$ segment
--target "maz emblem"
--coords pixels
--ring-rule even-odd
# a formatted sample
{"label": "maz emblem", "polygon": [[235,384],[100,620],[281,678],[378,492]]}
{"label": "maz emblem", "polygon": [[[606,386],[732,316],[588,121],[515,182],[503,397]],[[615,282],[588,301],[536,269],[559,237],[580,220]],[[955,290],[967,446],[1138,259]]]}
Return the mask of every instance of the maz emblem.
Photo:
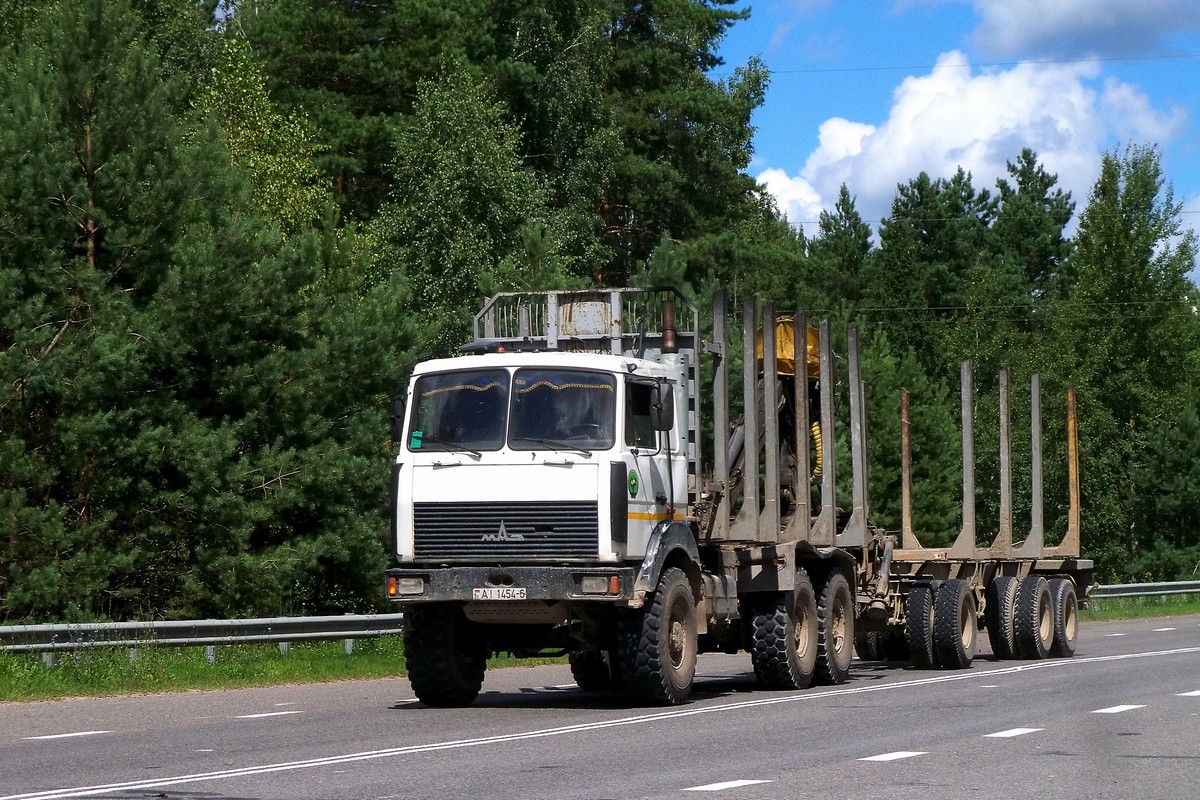
{"label": "maz emblem", "polygon": [[482,542],[518,542],[525,541],[525,536],[520,533],[508,533],[502,519],[498,532],[494,534],[486,534],[480,538]]}

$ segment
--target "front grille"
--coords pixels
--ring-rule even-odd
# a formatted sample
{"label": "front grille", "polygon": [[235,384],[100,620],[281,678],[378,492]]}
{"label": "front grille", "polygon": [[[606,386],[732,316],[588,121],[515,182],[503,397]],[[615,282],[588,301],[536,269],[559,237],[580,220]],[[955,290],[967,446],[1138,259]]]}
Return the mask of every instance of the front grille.
{"label": "front grille", "polygon": [[456,558],[507,559],[545,559],[595,557],[598,551],[598,505],[594,502],[551,502],[417,503],[414,507],[414,545],[416,560],[430,560]]}

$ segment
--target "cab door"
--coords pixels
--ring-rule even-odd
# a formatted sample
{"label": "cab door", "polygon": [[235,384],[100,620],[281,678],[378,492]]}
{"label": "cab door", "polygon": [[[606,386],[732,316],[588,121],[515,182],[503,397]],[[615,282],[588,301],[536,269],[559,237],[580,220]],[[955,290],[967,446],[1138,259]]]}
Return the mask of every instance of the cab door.
{"label": "cab door", "polygon": [[629,469],[627,489],[629,493],[629,557],[643,555],[651,532],[658,523],[677,515],[671,502],[672,491],[668,447],[672,431],[661,429],[669,424],[671,413],[666,414],[667,422],[663,421],[663,397],[670,395],[671,388],[666,382],[649,379],[630,378],[626,384],[624,411],[624,442],[627,449]]}

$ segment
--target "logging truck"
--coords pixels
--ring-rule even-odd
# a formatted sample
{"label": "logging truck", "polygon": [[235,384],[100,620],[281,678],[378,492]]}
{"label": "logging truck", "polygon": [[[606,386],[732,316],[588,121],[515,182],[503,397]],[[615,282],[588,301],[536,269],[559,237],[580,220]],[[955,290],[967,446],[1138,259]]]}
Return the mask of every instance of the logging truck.
{"label": "logging truck", "polygon": [[[950,547],[925,547],[913,527],[908,394],[901,397],[901,529],[885,530],[872,521],[868,490],[867,419],[857,331],[848,329],[844,353],[835,360],[829,320],[810,326],[805,314],[779,315],[774,307],[746,297],[732,315],[726,293],[715,293],[705,339],[699,310],[673,289],[606,289],[498,294],[474,318],[474,337],[458,356],[419,363],[393,409],[393,439],[399,444],[389,483],[395,566],[385,572],[386,594],[405,614],[404,653],[416,698],[431,706],[467,706],[480,692],[489,656],[566,656],[579,688],[623,690],[644,702],[678,704],[689,700],[701,652],[747,653],[756,680],[763,688],[792,690],[847,681],[855,652],[863,659],[902,659],[921,669],[969,668],[985,632],[995,659],[1071,657],[1076,645],[1079,608],[1092,581],[1092,562],[1079,557],[1079,484],[1074,395],[1066,395],[1068,516],[1062,535],[1045,537],[1043,521],[1040,381],[1031,379],[1029,533],[1014,541],[1008,374],[1000,377],[999,518],[988,543],[976,531],[972,371],[962,364],[962,528]],[[836,441],[848,426],[850,497],[838,497]]]}

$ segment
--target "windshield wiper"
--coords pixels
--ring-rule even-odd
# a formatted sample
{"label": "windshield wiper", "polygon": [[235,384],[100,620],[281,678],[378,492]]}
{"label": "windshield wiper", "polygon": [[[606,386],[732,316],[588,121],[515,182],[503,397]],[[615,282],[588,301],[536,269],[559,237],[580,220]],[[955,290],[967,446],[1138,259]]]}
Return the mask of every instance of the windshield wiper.
{"label": "windshield wiper", "polygon": [[513,437],[513,441],[526,441],[541,444],[557,450],[566,450],[579,453],[587,457],[592,457],[592,451],[569,443],[551,439],[535,437],[523,437]]}
{"label": "windshield wiper", "polygon": [[427,443],[443,445],[453,451],[466,453],[477,458],[481,458],[482,453],[460,443],[447,440],[436,436],[424,435],[422,438],[422,443]]}

